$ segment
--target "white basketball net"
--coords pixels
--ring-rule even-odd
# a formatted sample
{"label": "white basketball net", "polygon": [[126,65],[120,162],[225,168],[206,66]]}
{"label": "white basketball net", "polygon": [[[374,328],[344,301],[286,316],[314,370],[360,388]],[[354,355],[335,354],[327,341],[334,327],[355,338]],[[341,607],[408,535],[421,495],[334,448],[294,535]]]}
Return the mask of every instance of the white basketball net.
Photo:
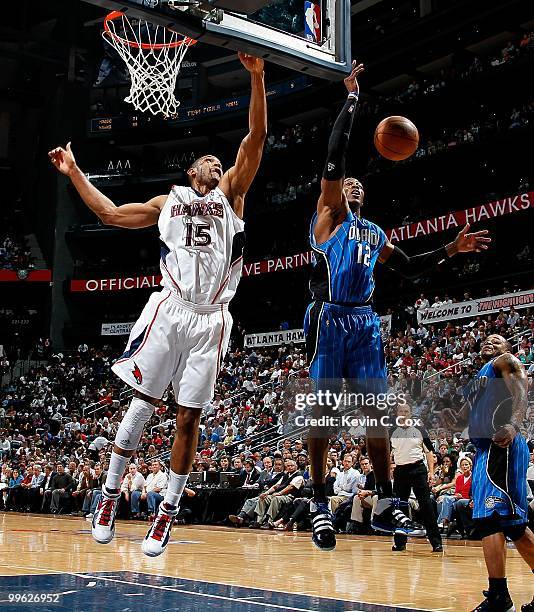
{"label": "white basketball net", "polygon": [[105,41],[113,46],[126,63],[131,79],[130,95],[124,100],[142,112],[149,112],[154,115],[162,114],[166,117],[175,115],[180,104],[174,94],[178,74],[184,57],[189,47],[196,42],[164,27],[140,20],[134,25],[125,14],[118,12],[108,16],[105,29],[102,35]]}

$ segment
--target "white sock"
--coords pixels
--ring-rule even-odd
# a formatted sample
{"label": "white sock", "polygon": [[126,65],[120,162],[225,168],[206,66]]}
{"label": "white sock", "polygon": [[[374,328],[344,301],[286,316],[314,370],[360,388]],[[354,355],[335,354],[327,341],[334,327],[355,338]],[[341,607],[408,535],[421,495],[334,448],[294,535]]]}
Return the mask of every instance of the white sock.
{"label": "white sock", "polygon": [[131,461],[131,457],[125,457],[116,453],[113,450],[110,460],[106,478],[105,486],[107,490],[120,488],[121,481],[127,464]]}
{"label": "white sock", "polygon": [[188,474],[184,475],[180,475],[175,473],[169,468],[169,476],[167,488],[167,491],[164,498],[164,503],[171,506],[177,507],[178,505],[188,478]]}

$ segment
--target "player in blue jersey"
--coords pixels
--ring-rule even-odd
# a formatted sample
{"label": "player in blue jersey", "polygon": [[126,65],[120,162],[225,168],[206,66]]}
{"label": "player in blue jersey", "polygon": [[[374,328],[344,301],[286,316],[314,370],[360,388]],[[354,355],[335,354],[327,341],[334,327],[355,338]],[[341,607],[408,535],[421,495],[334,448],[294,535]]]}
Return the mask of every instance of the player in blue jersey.
{"label": "player in blue jersey", "polygon": [[[481,343],[481,357],[486,363],[466,388],[465,393],[469,410],[469,435],[476,448],[472,480],[473,518],[481,538],[489,579],[489,590],[484,592],[486,599],[476,608],[476,612],[507,612],[515,609],[507,588],[506,571],[506,536],[513,541],[517,549],[534,573],[534,535],[527,526],[528,515],[526,474],[529,462],[529,451],[526,441],[519,432],[526,414],[528,385],[525,369],[522,363],[509,352],[510,346],[502,336],[493,333]],[[521,608],[525,612],[534,612],[534,600]]]}
{"label": "player in blue jersey", "polygon": [[[453,242],[435,251],[409,257],[400,249],[389,242],[383,230],[360,215],[365,193],[361,183],[353,178],[345,178],[345,159],[359,95],[358,77],[364,66],[353,61],[352,72],[345,80],[348,98],[332,129],[316,213],[311,222],[310,241],[316,260],[310,283],[313,301],[307,310],[304,323],[311,377],[318,385],[340,390],[341,381],[358,382],[360,389],[375,394],[386,391],[386,366],[380,332],[380,319],[373,310],[371,301],[374,289],[373,268],[379,260],[406,277],[414,278],[427,272],[457,253],[485,250],[490,241],[485,230],[469,234],[467,224]],[[401,535],[426,535],[421,527],[411,523],[406,516],[391,500],[389,437],[385,427],[367,427],[367,447],[373,466],[379,500],[372,524],[378,529]],[[312,540],[321,550],[332,550],[336,546],[335,535],[325,493],[325,470],[328,447],[328,433],[314,429],[309,432],[308,440],[314,491],[311,507]]]}

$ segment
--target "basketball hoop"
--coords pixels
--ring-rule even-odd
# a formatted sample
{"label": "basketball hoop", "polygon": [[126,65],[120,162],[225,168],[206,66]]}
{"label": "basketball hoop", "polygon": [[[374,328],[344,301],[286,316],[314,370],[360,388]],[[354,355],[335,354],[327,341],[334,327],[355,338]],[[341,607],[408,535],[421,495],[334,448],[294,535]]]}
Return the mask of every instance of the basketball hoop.
{"label": "basketball hoop", "polygon": [[137,20],[135,25],[123,12],[115,11],[106,16],[102,35],[105,41],[114,47],[126,64],[131,78],[130,94],[125,100],[142,112],[150,112],[154,115],[162,114],[166,117],[176,114],[180,102],[175,98],[174,93],[178,74],[184,57],[189,47],[196,44],[196,40],[181,35],[166,28],[143,20]]}

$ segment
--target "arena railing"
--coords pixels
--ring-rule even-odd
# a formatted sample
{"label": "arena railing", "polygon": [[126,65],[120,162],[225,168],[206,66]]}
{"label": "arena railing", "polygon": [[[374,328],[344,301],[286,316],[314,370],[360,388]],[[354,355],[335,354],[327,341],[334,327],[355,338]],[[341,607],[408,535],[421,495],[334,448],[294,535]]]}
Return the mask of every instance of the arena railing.
{"label": "arena railing", "polygon": [[[107,401],[105,400],[100,400],[97,402],[95,402],[83,408],[82,409],[82,417],[90,416],[99,410],[104,408],[108,406]],[[124,399],[129,399],[133,394],[133,389],[129,387],[120,392],[118,401],[120,402]],[[85,412],[90,409],[95,408],[89,412]]]}

